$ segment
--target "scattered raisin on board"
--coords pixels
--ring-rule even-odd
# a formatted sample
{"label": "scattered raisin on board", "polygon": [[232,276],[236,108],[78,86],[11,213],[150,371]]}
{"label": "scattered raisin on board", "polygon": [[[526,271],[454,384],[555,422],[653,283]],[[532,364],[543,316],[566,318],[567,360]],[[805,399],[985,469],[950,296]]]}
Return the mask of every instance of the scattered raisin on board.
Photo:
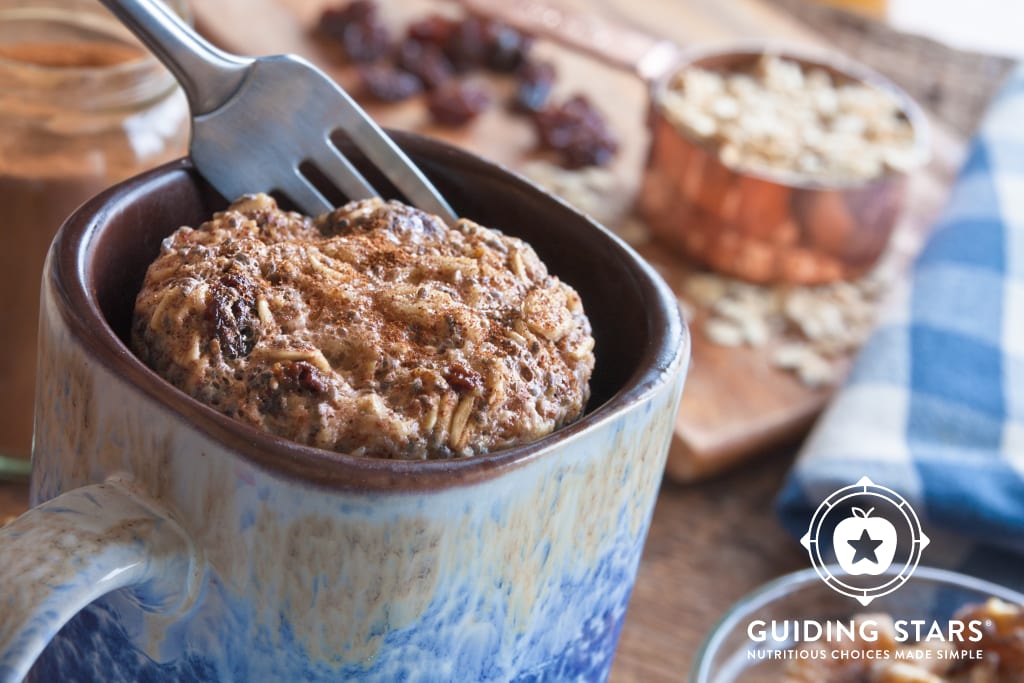
{"label": "scattered raisin on board", "polygon": [[422,92],[425,84],[414,74],[386,64],[376,63],[377,64],[360,65],[358,71],[361,82],[365,91],[372,97],[383,102],[399,102]]}
{"label": "scattered raisin on board", "polygon": [[556,71],[554,65],[549,62],[539,61],[527,61],[515,72],[518,80],[513,106],[515,110],[528,113],[542,110],[547,105],[556,77]]}
{"label": "scattered raisin on board", "polygon": [[399,68],[417,77],[427,89],[432,90],[452,78],[454,71],[453,65],[439,46],[432,42],[421,41],[410,37],[403,41],[399,48],[397,56],[397,64]]}
{"label": "scattered raisin on board", "polygon": [[470,15],[458,23],[451,32],[447,42],[446,51],[456,69],[462,73],[485,65],[490,49],[488,42],[489,38],[486,20],[474,15]]}
{"label": "scattered raisin on board", "polygon": [[447,45],[451,35],[456,26],[457,22],[440,15],[433,14],[414,22],[407,27],[406,38],[432,44],[443,50]]}
{"label": "scattered raisin on board", "polygon": [[501,73],[509,73],[513,72],[524,64],[529,55],[533,40],[531,36],[501,22],[497,21],[489,21],[486,26],[487,36],[487,65],[491,70]]}
{"label": "scattered raisin on board", "polygon": [[569,168],[580,168],[592,165],[603,165],[613,157],[618,147],[618,143],[599,111],[594,107],[586,96],[578,94],[559,105],[552,105],[534,114],[534,122],[541,140],[544,145],[560,154],[564,165]]}
{"label": "scattered raisin on board", "polygon": [[338,35],[337,31],[352,23],[362,23],[379,20],[379,6],[372,0],[352,0],[346,4],[326,8],[323,12],[320,19],[320,29],[331,35]]}
{"label": "scattered raisin on board", "polygon": [[349,59],[358,62],[372,61],[385,55],[391,47],[391,38],[390,33],[381,21],[380,14],[377,3],[370,0],[353,0],[347,4],[325,9],[317,25],[317,30],[326,36],[340,43]]}
{"label": "scattered raisin on board", "polygon": [[385,55],[390,50],[390,34],[387,28],[381,21],[377,4],[371,0],[354,0],[348,4],[325,9],[319,20],[318,29],[324,35],[340,43],[347,56],[352,62],[361,63],[371,62]]}
{"label": "scattered raisin on board", "polygon": [[509,109],[531,115],[542,145],[558,153],[563,166],[574,168],[606,164],[615,154],[619,144],[600,113],[585,96],[577,96],[557,106],[548,104],[557,74],[552,63],[530,60],[533,37],[506,24],[472,14],[458,21],[433,13],[408,25],[403,41],[392,47],[389,32],[381,20],[379,6],[374,0],[354,0],[323,11],[317,30],[340,43],[351,62],[363,64],[358,71],[366,94],[385,102],[398,102],[428,90],[427,108],[436,123],[449,126],[465,125],[490,106],[491,96],[481,84],[455,78],[456,74],[483,69],[497,73],[515,74],[517,88]]}
{"label": "scattered raisin on board", "polygon": [[466,81],[453,79],[444,84],[430,94],[428,101],[428,107],[435,121],[440,124],[450,126],[457,126],[465,124],[477,116],[489,106],[491,98],[487,91],[477,84]]}

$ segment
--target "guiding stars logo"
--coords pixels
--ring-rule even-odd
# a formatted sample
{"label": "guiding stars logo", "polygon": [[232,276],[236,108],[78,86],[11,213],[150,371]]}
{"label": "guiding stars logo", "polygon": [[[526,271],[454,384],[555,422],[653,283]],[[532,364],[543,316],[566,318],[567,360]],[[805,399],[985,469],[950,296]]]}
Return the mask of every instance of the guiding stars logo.
{"label": "guiding stars logo", "polygon": [[[834,492],[819,506],[801,543],[808,551],[811,562],[821,579],[834,590],[857,600],[865,607],[874,599],[895,591],[908,580],[918,565],[923,550],[929,542],[912,507],[901,495],[864,477],[854,485],[845,487]],[[889,571],[894,566],[899,571]],[[838,563],[838,573],[834,563]]]}

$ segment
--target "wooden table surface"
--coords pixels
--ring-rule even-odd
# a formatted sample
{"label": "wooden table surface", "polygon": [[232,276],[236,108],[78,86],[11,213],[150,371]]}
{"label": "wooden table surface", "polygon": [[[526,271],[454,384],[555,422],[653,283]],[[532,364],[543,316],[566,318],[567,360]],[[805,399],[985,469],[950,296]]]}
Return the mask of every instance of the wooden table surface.
{"label": "wooden table surface", "polygon": [[[799,446],[795,443],[774,453],[762,455],[737,470],[691,486],[666,482],[662,487],[611,677],[612,683],[665,683],[684,680],[708,631],[733,602],[762,583],[781,574],[808,566],[805,555],[795,540],[783,532],[774,515],[773,500]],[[690,0],[687,4],[678,0],[603,0],[596,5],[637,25],[685,43],[701,37],[725,39],[736,34],[771,33],[780,26],[777,13],[765,14],[765,6],[754,0]],[[27,486],[0,482],[0,523],[27,508]],[[694,6],[702,9],[696,16],[690,11]]]}

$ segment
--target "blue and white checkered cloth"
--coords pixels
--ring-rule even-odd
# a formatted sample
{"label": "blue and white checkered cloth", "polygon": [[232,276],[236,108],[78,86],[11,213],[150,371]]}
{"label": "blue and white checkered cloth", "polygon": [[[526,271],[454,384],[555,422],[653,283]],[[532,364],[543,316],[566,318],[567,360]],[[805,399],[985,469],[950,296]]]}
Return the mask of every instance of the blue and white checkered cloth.
{"label": "blue and white checkered cloth", "polygon": [[797,537],[805,533],[814,510],[833,490],[856,483],[863,475],[900,493],[913,505],[933,542],[923,555],[922,564],[954,567],[1001,582],[1024,586],[1024,64],[1017,68],[994,101],[970,150],[949,202],[906,282],[895,289],[884,307],[878,327],[861,352],[846,385],[841,388],[806,443],[777,501],[782,523]]}

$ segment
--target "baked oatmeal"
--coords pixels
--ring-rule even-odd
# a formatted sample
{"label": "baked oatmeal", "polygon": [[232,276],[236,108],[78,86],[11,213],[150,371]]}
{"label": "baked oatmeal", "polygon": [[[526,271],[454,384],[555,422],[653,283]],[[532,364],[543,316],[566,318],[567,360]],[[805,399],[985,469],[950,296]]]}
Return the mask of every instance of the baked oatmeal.
{"label": "baked oatmeal", "polygon": [[132,330],[132,348],[146,364],[183,391],[223,413],[277,435],[309,445],[354,455],[411,459],[469,456],[535,440],[581,416],[589,395],[589,380],[594,364],[594,339],[578,293],[549,273],[532,248],[522,241],[462,218],[452,229],[438,218],[402,204],[375,199],[353,202],[315,219],[280,210],[270,195],[245,196],[197,228],[182,227],[165,240],[137,298]]}

